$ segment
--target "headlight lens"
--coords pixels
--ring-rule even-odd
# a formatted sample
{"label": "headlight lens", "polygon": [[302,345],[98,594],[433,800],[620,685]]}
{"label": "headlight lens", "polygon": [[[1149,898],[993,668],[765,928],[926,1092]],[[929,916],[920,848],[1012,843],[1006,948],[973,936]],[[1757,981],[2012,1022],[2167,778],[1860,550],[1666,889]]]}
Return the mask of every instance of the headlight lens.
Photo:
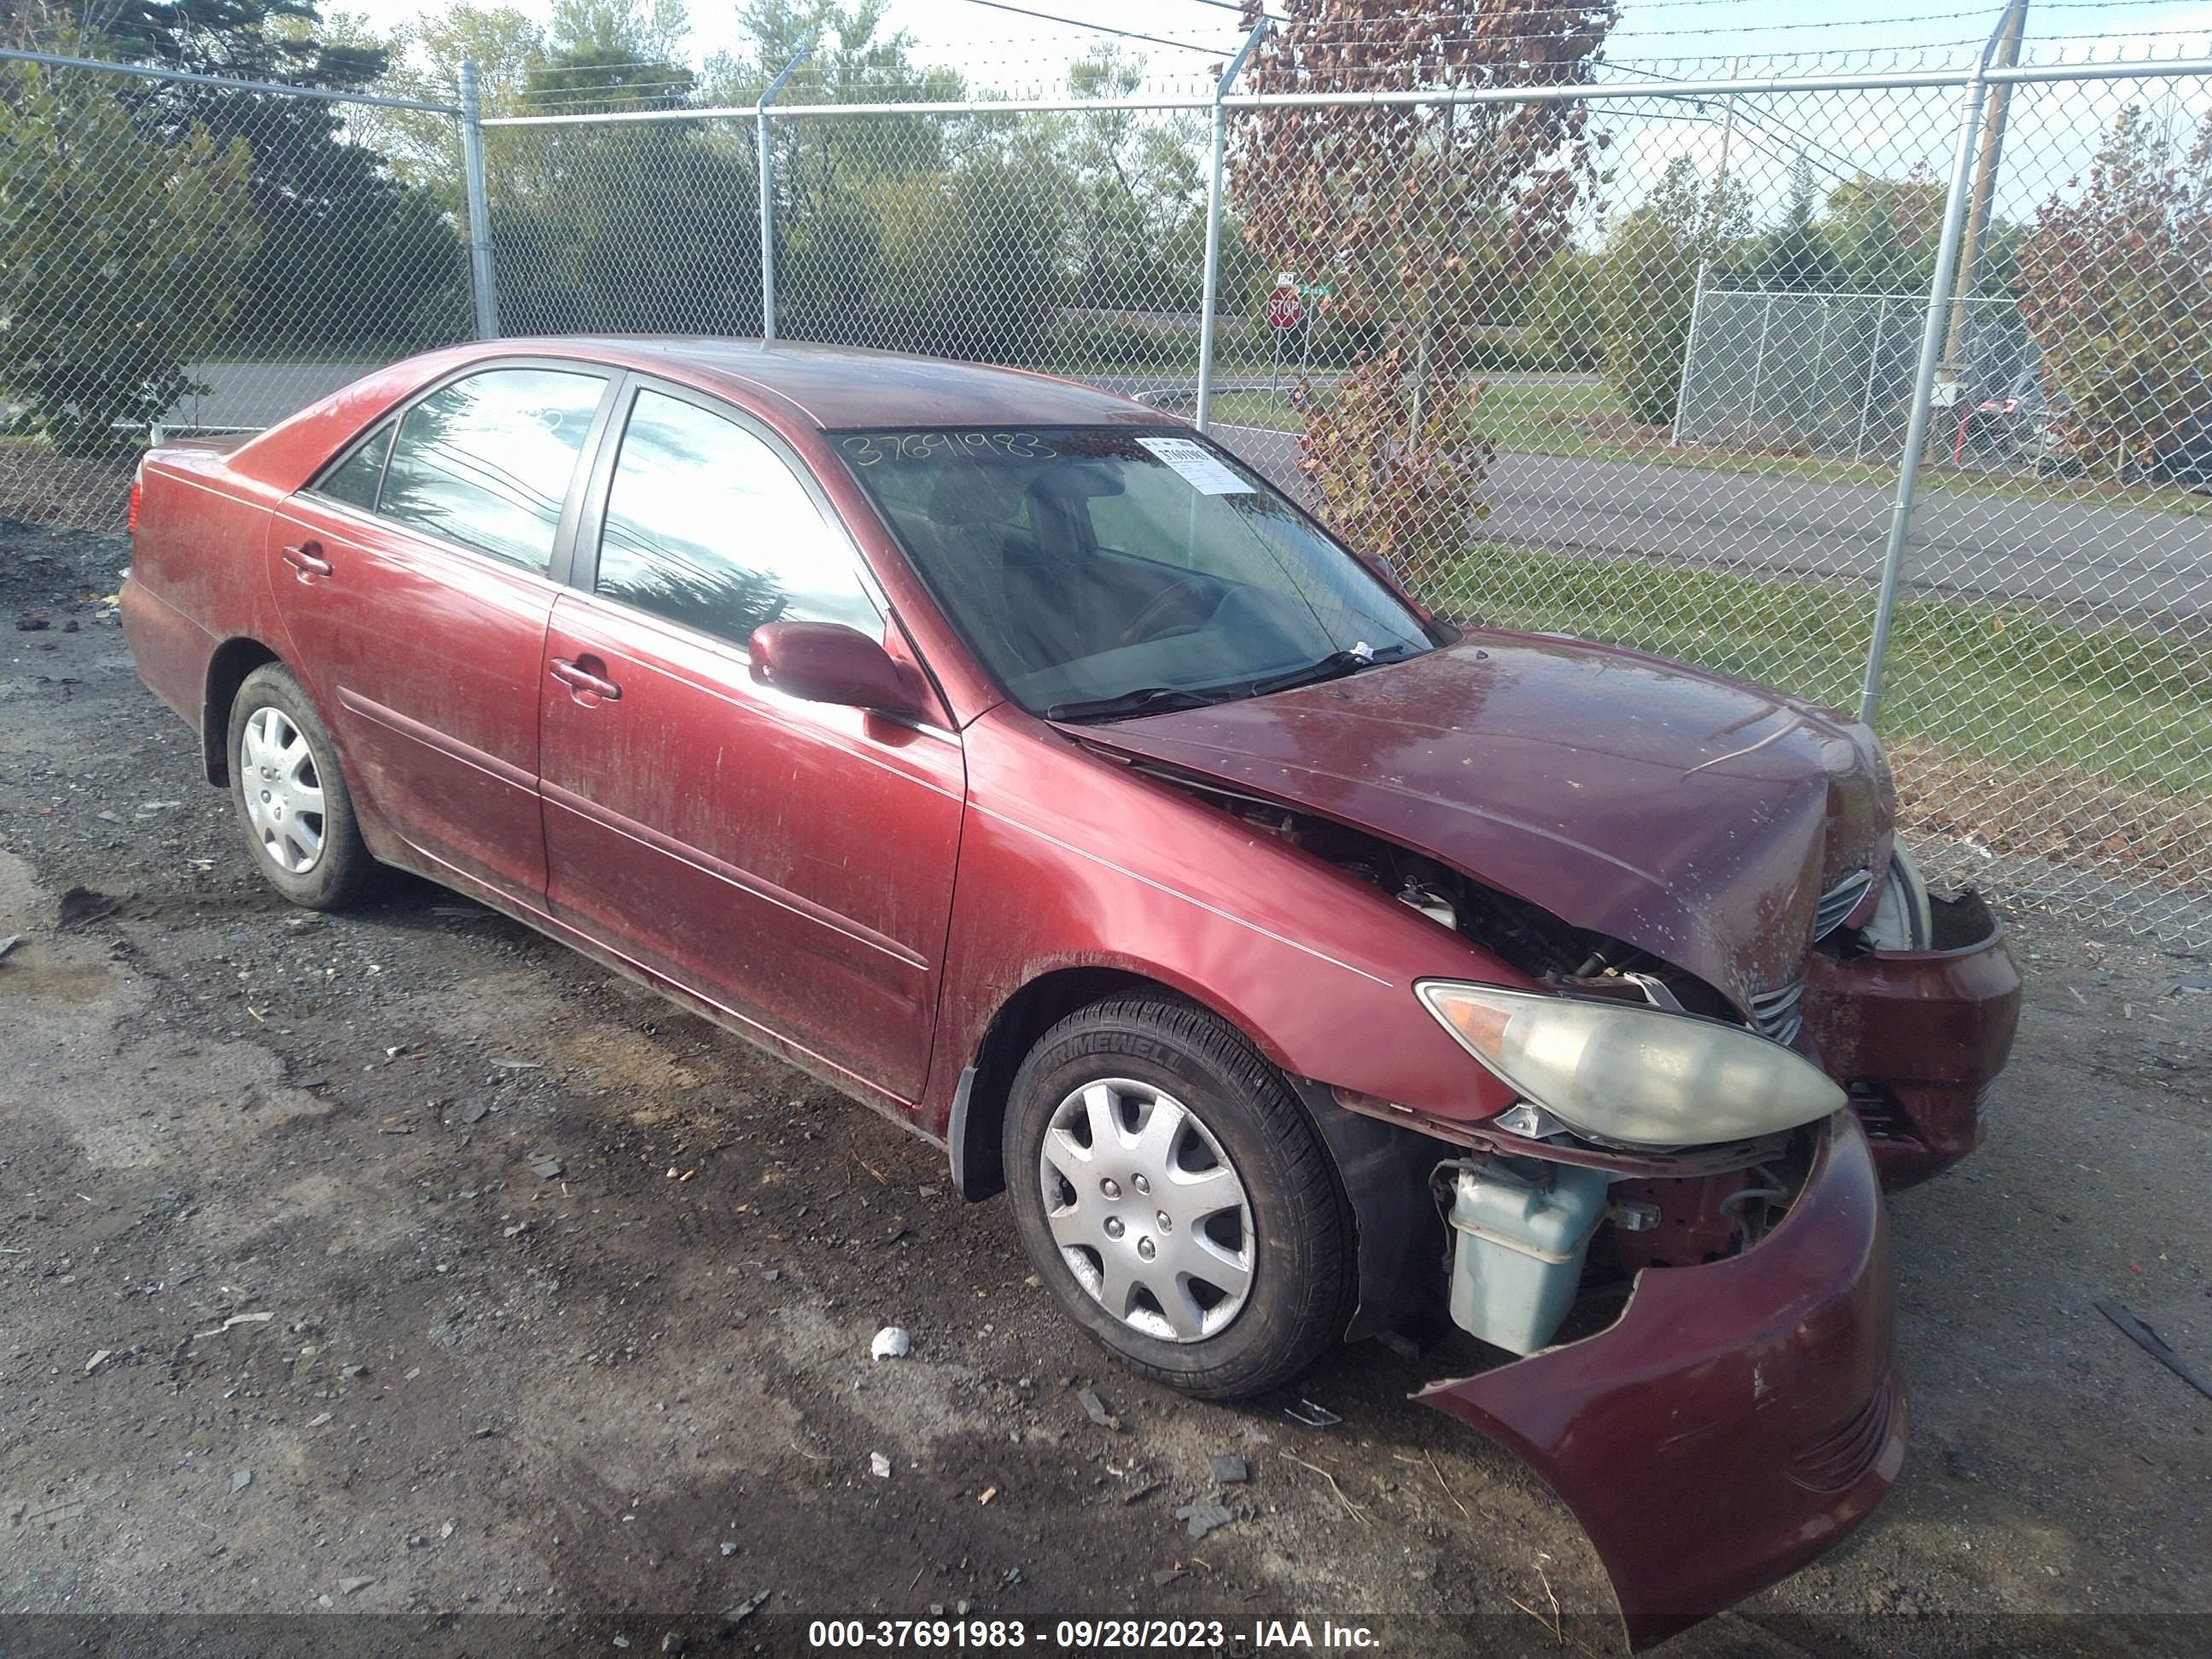
{"label": "headlight lens", "polygon": [[1827,1116],[1845,1104],[1844,1091],[1797,1054],[1747,1030],[1701,1018],[1642,1006],[1442,981],[1425,981],[1415,987],[1425,1006],[1469,1052],[1525,1098],[1594,1139],[1629,1147],[1658,1149],[1725,1142],[1790,1128]]}

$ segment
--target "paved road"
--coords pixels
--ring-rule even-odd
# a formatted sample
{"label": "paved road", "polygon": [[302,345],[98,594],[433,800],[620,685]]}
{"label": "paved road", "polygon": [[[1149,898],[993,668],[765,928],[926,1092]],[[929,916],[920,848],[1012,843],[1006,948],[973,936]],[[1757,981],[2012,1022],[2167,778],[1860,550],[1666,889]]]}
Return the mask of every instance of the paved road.
{"label": "paved road", "polygon": [[[1757,571],[1871,581],[1878,578],[1894,498],[1888,485],[1790,479],[1651,464],[1513,453],[1500,457],[1491,477],[1491,514],[1478,532],[1483,540]],[[1921,584],[1978,597],[2023,599],[2097,611],[2179,618],[2193,630],[2212,629],[2212,504],[2199,516],[2073,502],[2010,499],[1940,489],[1924,495],[1913,520],[1912,567]],[[1216,427],[1218,438],[1286,488],[1297,488],[1295,436],[1261,428]]]}
{"label": "paved road", "polygon": [[[1878,577],[1893,496],[1886,484],[1789,479],[1661,465],[1542,455],[1501,456],[1492,475],[1492,512],[1478,534],[1486,540],[1589,553],[1870,582]],[[2212,630],[2212,507],[2198,516],[2090,504],[2010,499],[1937,490],[1925,496],[1914,520],[1914,568],[1922,584],[1979,597],[2022,599],[2128,616],[2179,619],[2193,630]],[[204,363],[186,372],[211,389],[171,410],[171,421],[204,427],[263,427],[363,374],[370,365]],[[1286,487],[1297,490],[1295,437],[1262,428],[1219,426],[1221,440]],[[1170,375],[1097,377],[1098,384],[1172,406],[1188,402],[1195,381]],[[1533,384],[1568,384],[1583,376],[1499,376]],[[1232,376],[1224,391],[1266,384]]]}
{"label": "paved road", "polygon": [[187,380],[208,388],[206,393],[189,395],[164,412],[163,422],[170,426],[219,429],[256,429],[271,425],[380,366],[372,361],[356,363],[264,363],[210,362],[189,365],[183,371]]}

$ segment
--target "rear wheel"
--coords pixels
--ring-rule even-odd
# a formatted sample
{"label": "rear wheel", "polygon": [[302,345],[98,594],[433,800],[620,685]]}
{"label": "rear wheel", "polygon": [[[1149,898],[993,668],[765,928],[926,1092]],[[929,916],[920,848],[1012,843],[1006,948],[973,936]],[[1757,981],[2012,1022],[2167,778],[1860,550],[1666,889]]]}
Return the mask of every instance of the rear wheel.
{"label": "rear wheel", "polygon": [[232,708],[228,738],[233,793],[258,866],[273,887],[294,903],[314,909],[341,909],[369,896],[385,874],[362,841],[334,747],[309,699],[289,671],[271,663],[252,672],[240,686]]}
{"label": "rear wheel", "polygon": [[1018,1231],[1042,1279],[1066,1313],[1120,1360],[1156,1381],[1204,1398],[1232,1398],[1264,1392],[1291,1380],[1339,1337],[1351,1309],[1354,1245],[1349,1216],[1318,1132],[1283,1079],[1242,1036],[1204,1011],[1164,997],[1113,999],[1073,1014],[1046,1034],[1017,1073],[1005,1127],[1005,1164]]}

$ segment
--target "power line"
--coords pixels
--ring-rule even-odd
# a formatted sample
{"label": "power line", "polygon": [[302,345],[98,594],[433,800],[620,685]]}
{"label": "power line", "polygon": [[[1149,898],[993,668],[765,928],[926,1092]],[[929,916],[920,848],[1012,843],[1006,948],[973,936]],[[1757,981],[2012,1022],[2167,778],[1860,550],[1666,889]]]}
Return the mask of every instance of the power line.
{"label": "power line", "polygon": [[969,3],[1079,28],[1091,33],[1111,35],[1178,49],[1201,52],[1218,57],[1224,55],[1224,49],[1219,46],[1200,45],[1115,28],[1051,14],[1047,14],[1006,3],[1002,0],[967,0]]}

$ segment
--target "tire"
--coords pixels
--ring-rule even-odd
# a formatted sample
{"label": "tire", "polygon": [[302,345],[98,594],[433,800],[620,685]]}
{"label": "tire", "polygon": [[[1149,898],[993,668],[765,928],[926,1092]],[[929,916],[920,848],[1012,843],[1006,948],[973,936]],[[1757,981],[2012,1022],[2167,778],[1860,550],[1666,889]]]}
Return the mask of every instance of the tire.
{"label": "tire", "polygon": [[371,857],[362,839],[334,745],[308,697],[289,672],[272,663],[255,670],[242,683],[232,706],[227,737],[233,796],[257,866],[272,886],[289,902],[307,908],[337,911],[370,897],[387,872]]}
{"label": "tire", "polygon": [[1091,1005],[1053,1026],[1022,1063],[1013,1084],[1002,1136],[1007,1184],[1022,1243],[1061,1310],[1128,1368],[1199,1399],[1229,1400],[1263,1394],[1291,1381],[1341,1336],[1356,1293],[1355,1240],[1349,1209],[1318,1130],[1283,1078],[1238,1034],[1203,1009],[1164,996],[1130,996]]}
{"label": "tire", "polygon": [[1933,934],[1932,912],[1927,887],[1917,865],[1901,842],[1896,842],[1885,883],[1874,915],[1862,932],[1869,945],[1876,950],[1917,952],[1929,948]]}

